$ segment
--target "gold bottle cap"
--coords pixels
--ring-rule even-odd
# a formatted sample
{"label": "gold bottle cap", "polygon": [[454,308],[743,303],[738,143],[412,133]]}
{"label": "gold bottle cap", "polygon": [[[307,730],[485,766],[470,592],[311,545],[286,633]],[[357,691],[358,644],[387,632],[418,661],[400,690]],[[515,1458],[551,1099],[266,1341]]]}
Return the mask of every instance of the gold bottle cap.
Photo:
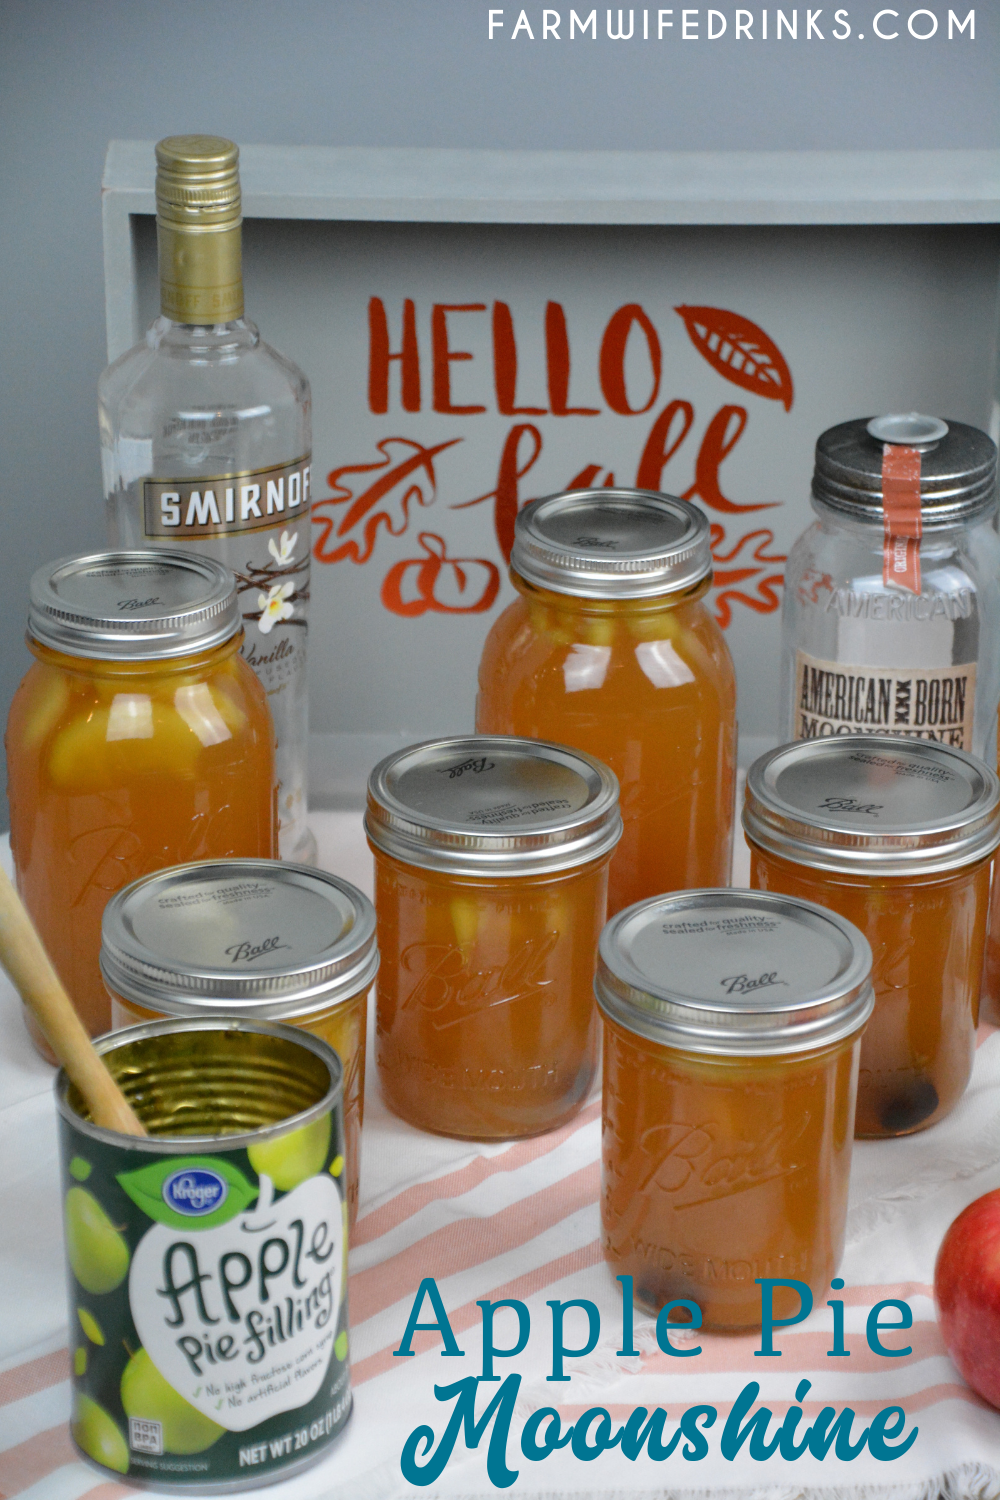
{"label": "gold bottle cap", "polygon": [[157,221],[172,227],[202,227],[230,228],[241,222],[241,197],[238,164],[240,151],[235,144],[221,137],[205,135],[170,136],[156,144],[157,175],[156,180]]}
{"label": "gold bottle cap", "polygon": [[171,319],[188,324],[220,324],[243,316],[243,296],[241,266],[241,199],[238,146],[224,138],[206,135],[168,137],[156,145],[157,172],[156,189],[161,311]]}

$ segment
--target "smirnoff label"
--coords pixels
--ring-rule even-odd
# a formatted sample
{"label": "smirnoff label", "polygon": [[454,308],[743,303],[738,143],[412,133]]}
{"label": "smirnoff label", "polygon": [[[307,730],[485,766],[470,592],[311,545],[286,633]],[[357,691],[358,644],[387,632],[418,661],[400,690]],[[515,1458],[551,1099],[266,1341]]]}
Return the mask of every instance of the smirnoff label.
{"label": "smirnoff label", "polygon": [[817,659],[800,650],[796,654],[795,706],[795,739],[806,739],[841,734],[886,734],[906,738],[928,739],[969,751],[972,747],[976,678],[976,663],[967,663],[938,668],[858,666]]}
{"label": "smirnoff label", "polygon": [[306,858],[308,845],[306,818],[306,746],[307,724],[306,662],[311,534],[311,458],[309,454],[290,463],[256,471],[180,479],[150,478],[142,482],[143,532],[148,544],[182,549],[187,545],[214,556],[235,573],[245,631],[242,653],[267,692],[275,729],[280,853],[285,858]]}
{"label": "smirnoff label", "polygon": [[308,456],[283,466],[214,478],[201,477],[188,481],[148,479],[143,482],[143,516],[145,537],[176,541],[275,528],[309,515],[310,504],[311,464]]}

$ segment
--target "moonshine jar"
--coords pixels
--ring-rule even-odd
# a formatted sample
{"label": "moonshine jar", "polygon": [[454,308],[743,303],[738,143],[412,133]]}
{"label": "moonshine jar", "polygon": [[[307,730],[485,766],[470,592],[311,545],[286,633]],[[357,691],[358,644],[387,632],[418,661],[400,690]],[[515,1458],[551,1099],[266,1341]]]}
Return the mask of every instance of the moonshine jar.
{"label": "moonshine jar", "polygon": [[748,774],[743,824],[751,850],[751,886],[818,902],[847,918],[865,933],[874,953],[875,1010],[862,1042],[856,1129],[860,1137],[896,1136],[924,1128],[947,1115],[966,1088],[973,1062],[989,903],[991,855],[1000,841],[1000,782],[993,771],[971,754],[930,741],[908,741],[882,736],[841,736],[786,745],[757,759]]}
{"label": "moonshine jar", "polygon": [[[844,1242],[860,1036],[872,1009],[870,945],[850,922],[809,902],[758,891],[701,889],[639,903],[611,919],[601,936],[595,991],[604,1020],[601,1220],[603,1251],[615,1274],[632,1276],[634,1299],[655,1316],[669,1301],[692,1301],[698,1306],[706,1329],[731,1330],[761,1326],[760,1277],[802,1281],[820,1298],[837,1268]],[[793,1287],[774,1288],[774,1315],[786,1318],[799,1310],[799,1298]]]}
{"label": "moonshine jar", "polygon": [[650,895],[674,889],[728,883],[730,877],[736,731],[734,670],[724,638],[703,600],[712,580],[709,525],[702,511],[684,501],[659,493],[620,489],[570,491],[532,502],[517,514],[510,575],[520,597],[494,622],[480,662],[476,731],[531,736],[575,746],[603,760],[618,776],[624,832],[609,871],[609,914]]}
{"label": "moonshine jar", "polygon": [[353,1224],[358,1204],[359,1154],[364,1095],[367,997],[379,965],[374,909],[366,896],[345,880],[312,867],[273,860],[229,859],[198,862],[163,870],[136,881],[114,895],[105,907],[100,964],[112,1003],[112,1024],[115,1029],[162,1017],[199,1018],[225,1016],[238,1021],[277,1021],[306,1030],[331,1045],[342,1063],[346,1169],[346,1199]]}
{"label": "moonshine jar", "polygon": [[[66,558],[37,570],[31,581],[27,643],[35,659],[12,701],[6,735],[12,847],[17,886],[57,971],[91,1035],[108,1029],[111,1009],[98,967],[102,913],[111,893],[148,871],[187,860],[232,855],[271,857],[275,851],[274,733],[265,693],[238,651],[243,638],[241,609],[234,576],[216,560],[188,554],[134,551]],[[27,1027],[40,1050],[52,1057],[31,1017]]]}
{"label": "moonshine jar", "polygon": [[388,1107],[410,1124],[441,1134],[473,1139],[503,1139],[536,1134],[556,1127],[580,1109],[593,1080],[597,1059],[597,1020],[592,991],[597,942],[605,918],[608,860],[622,830],[614,775],[595,758],[559,745],[513,737],[476,736],[424,742],[385,758],[370,775],[365,826],[375,856],[378,938],[383,960],[377,986],[377,1061],[382,1093]]}
{"label": "moonshine jar", "polygon": [[817,441],[812,491],[816,519],[794,544],[786,567],[782,620],[782,703],[779,735],[783,740],[806,739],[857,732],[936,740],[992,760],[1000,684],[1000,540],[995,529],[997,450],[988,436],[972,426],[913,413],[847,421],[824,432]]}

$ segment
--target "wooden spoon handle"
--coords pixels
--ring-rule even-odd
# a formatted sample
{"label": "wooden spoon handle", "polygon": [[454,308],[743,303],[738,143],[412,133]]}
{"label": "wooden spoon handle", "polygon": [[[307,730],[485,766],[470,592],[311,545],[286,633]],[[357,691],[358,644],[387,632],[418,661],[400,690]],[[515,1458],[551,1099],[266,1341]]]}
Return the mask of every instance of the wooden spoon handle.
{"label": "wooden spoon handle", "polygon": [[6,873],[0,867],[0,962],[42,1029],[60,1062],[87,1102],[94,1124],[129,1135],[143,1136],[147,1134],[93,1044],[56,973],[25,908]]}

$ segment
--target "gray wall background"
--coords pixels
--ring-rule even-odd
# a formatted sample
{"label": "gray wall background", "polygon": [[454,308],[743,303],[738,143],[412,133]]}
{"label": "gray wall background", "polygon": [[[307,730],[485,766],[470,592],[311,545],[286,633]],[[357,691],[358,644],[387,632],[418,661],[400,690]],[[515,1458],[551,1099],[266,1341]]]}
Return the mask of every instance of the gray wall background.
{"label": "gray wall background", "polygon": [[[3,713],[29,659],[23,644],[26,579],[48,557],[103,544],[103,522],[95,409],[95,381],[106,360],[99,186],[106,143],[111,137],[152,139],[179,131],[212,131],[249,143],[599,149],[996,148],[1000,143],[1000,4],[976,5],[977,40],[947,40],[948,6],[931,1],[942,27],[931,42],[912,41],[904,25],[915,5],[896,0],[903,34],[893,43],[874,40],[869,27],[875,3],[849,4],[852,37],[839,43],[830,37],[833,5],[824,8],[825,42],[773,40],[775,6],[769,6],[772,41],[735,42],[730,3],[728,35],[711,44],[704,37],[705,5],[699,43],[663,42],[541,41],[541,5],[524,6],[538,41],[509,40],[521,6],[502,5],[505,32],[487,41],[487,6],[478,0],[0,0],[0,320],[3,373],[0,528],[7,585],[0,622],[0,709]],[[571,6],[557,2],[565,34]]]}

